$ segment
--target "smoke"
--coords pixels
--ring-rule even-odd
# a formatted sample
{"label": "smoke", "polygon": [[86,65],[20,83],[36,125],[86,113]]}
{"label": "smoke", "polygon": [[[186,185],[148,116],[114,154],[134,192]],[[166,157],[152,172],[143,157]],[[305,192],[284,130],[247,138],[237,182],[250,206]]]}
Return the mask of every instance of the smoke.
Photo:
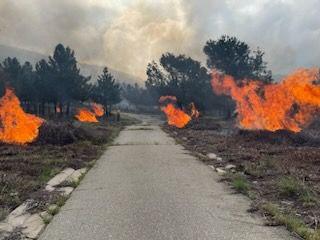
{"label": "smoke", "polygon": [[110,27],[104,35],[104,48],[108,63],[129,73],[135,73],[139,76],[144,77],[146,65],[151,61],[160,57],[162,53],[169,51],[179,53],[186,51],[190,52],[195,44],[194,39],[194,33],[193,29],[189,28],[187,24],[187,20],[182,11],[183,7],[180,1],[164,0],[161,4],[150,1],[140,2],[127,9],[118,17],[113,21]]}
{"label": "smoke", "polygon": [[297,1],[293,0],[228,0],[224,1],[214,0],[160,0],[156,1],[148,0],[76,0],[30,0],[26,1],[12,0],[1,0],[0,5],[0,43],[23,48],[49,54],[57,43],[61,42],[75,49],[78,59],[82,62],[103,65],[107,65],[111,68],[145,79],[145,69],[148,62],[158,59],[163,52],[170,51],[176,53],[184,53],[204,62],[205,58],[201,50],[209,38],[215,39],[224,34],[235,36],[244,41],[254,48],[261,47],[266,53],[266,58],[272,70],[276,73],[283,74],[301,66],[306,67],[317,65],[320,61],[320,52],[317,47],[320,36],[320,24],[318,20],[320,12],[320,0]]}

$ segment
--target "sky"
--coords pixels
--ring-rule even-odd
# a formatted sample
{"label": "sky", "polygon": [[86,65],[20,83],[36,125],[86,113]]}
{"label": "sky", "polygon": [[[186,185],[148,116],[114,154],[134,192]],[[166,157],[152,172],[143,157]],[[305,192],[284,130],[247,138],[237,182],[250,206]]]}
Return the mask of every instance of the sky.
{"label": "sky", "polygon": [[77,58],[80,62],[106,66],[138,77],[142,81],[146,79],[145,75],[146,65],[153,60],[158,60],[162,53],[171,52],[178,54],[185,54],[205,63],[205,58],[202,49],[208,39],[218,39],[221,35],[228,34],[248,43],[252,49],[259,47],[266,52],[265,57],[271,70],[276,74],[286,74],[298,67],[312,67],[320,64],[320,51],[318,46],[320,42],[320,0],[172,0],[0,0],[0,44],[26,49],[49,55],[57,43],[62,43],[69,46],[75,50]]}

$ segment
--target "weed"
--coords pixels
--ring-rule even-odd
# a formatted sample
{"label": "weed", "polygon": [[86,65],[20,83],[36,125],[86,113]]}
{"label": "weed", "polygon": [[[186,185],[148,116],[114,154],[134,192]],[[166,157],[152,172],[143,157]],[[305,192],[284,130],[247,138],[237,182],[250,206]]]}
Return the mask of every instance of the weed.
{"label": "weed", "polygon": [[279,190],[281,195],[285,197],[299,197],[299,199],[306,207],[309,206],[315,206],[318,202],[318,201],[315,195],[308,187],[308,186],[298,181],[296,178],[292,177],[284,177],[279,180],[278,184]]}
{"label": "weed", "polygon": [[243,175],[237,174],[236,175],[232,177],[232,185],[237,192],[242,193],[247,195],[250,188],[250,185],[248,181]]}
{"label": "weed", "polygon": [[55,168],[51,168],[48,166],[46,166],[42,171],[39,177],[38,178],[39,181],[42,182],[47,182],[49,180],[55,175],[59,172],[59,169]]}
{"label": "weed", "polygon": [[47,210],[48,213],[53,216],[57,214],[59,212],[60,208],[58,205],[51,205]]}
{"label": "weed", "polygon": [[265,175],[267,171],[274,170],[276,169],[275,159],[269,157],[270,158],[264,158],[262,159],[258,162],[249,162],[244,164],[244,171],[249,175],[256,177],[261,177]]}
{"label": "weed", "polygon": [[68,200],[68,196],[59,196],[56,202],[56,203],[59,207],[63,207],[61,206],[65,205],[66,201]]}
{"label": "weed", "polygon": [[266,203],[266,204],[262,206],[263,210],[272,216],[273,219],[279,224],[286,226],[286,227],[289,231],[294,232],[301,237],[307,240],[320,240],[319,235],[320,237],[320,230],[314,231],[304,224],[303,221],[296,216],[294,214],[290,213],[289,214],[283,213],[279,210],[278,206],[272,203]]}
{"label": "weed", "polygon": [[0,208],[0,221],[4,220],[9,213],[9,210],[5,208]]}
{"label": "weed", "polygon": [[302,185],[296,178],[292,177],[288,176],[290,177],[282,177],[277,184],[279,189],[280,195],[284,196],[285,197],[293,197],[301,195],[304,191],[304,189]]}
{"label": "weed", "polygon": [[77,180],[73,181],[69,184],[71,187],[76,188],[78,187],[80,183],[83,179],[85,175],[86,174],[82,174]]}
{"label": "weed", "polygon": [[44,224],[48,225],[51,221],[53,217],[53,215],[51,215],[51,214],[47,212],[47,213],[40,215],[42,219]]}

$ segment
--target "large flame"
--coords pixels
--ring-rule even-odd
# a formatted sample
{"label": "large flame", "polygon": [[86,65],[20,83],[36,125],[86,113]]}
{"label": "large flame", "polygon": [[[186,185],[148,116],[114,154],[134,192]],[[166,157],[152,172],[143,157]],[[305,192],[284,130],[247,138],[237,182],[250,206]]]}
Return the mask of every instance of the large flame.
{"label": "large flame", "polygon": [[39,127],[43,124],[44,120],[31,114],[25,113],[22,108],[19,100],[14,93],[12,89],[6,88],[4,96],[0,100],[0,141],[11,144],[24,144],[32,142],[36,139],[39,133]]}
{"label": "large flame", "polygon": [[166,114],[167,118],[168,124],[171,125],[175,126],[179,128],[183,128],[190,122],[192,118],[198,118],[200,115],[199,111],[196,108],[195,104],[191,103],[189,106],[190,110],[190,114],[187,113],[174,105],[177,101],[177,98],[174,96],[164,96],[160,97],[159,102],[162,106],[160,107],[162,111]]}
{"label": "large flame", "polygon": [[319,110],[320,104],[320,85],[316,85],[319,75],[319,69],[300,69],[286,77],[279,83],[265,85],[259,81],[242,80],[238,85],[234,78],[230,76],[222,74],[214,70],[212,74],[212,79],[211,83],[214,91],[218,94],[223,94],[230,95],[236,102],[239,123],[242,128],[249,129],[260,129],[272,131],[283,129],[290,130],[294,132],[299,132],[312,120],[315,113]]}
{"label": "large flame", "polygon": [[78,112],[75,116],[79,121],[84,122],[90,122],[95,123],[99,122],[97,119],[97,117],[101,117],[103,116],[105,112],[103,106],[99,104],[95,103],[92,103],[89,110],[89,108],[82,108],[78,109]]}
{"label": "large flame", "polygon": [[94,112],[91,112],[89,109],[85,108],[80,108],[79,110],[78,108],[78,112],[75,116],[78,120],[82,122],[86,122],[97,123],[98,121]]}
{"label": "large flame", "polygon": [[169,103],[167,106],[163,107],[161,107],[161,109],[166,115],[168,120],[168,124],[171,125],[175,126],[178,128],[182,128],[184,127],[190,122],[191,118],[190,116],[180,109],[175,107],[172,103]]}

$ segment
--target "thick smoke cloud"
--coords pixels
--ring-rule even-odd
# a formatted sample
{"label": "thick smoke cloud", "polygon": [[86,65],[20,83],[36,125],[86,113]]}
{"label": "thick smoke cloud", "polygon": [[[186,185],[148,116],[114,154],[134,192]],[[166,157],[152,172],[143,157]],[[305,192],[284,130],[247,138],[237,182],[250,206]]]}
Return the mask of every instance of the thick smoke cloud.
{"label": "thick smoke cloud", "polygon": [[42,52],[48,54],[59,41],[74,48],[80,61],[108,66],[124,72],[138,76],[143,79],[146,65],[150,60],[158,59],[162,52],[171,51],[177,53],[184,53],[200,60],[205,61],[202,51],[202,47],[209,38],[217,38],[224,34],[233,35],[249,43],[253,48],[260,47],[265,51],[269,65],[275,73],[283,74],[301,66],[314,66],[320,64],[320,52],[317,47],[320,36],[320,0],[301,1],[295,0],[228,0],[224,1],[214,0],[160,0],[156,1],[148,0],[76,0],[30,0],[26,1],[14,0],[1,0],[0,5],[0,43]]}

